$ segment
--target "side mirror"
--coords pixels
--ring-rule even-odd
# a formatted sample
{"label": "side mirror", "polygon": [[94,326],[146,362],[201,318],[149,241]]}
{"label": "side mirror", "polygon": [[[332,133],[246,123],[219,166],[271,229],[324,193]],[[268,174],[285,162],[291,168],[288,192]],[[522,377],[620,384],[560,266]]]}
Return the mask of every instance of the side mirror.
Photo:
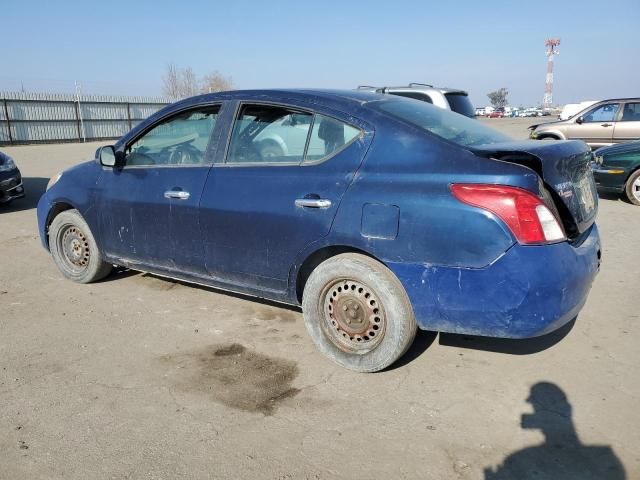
{"label": "side mirror", "polygon": [[116,154],[115,150],[113,146],[104,146],[99,149],[98,153],[98,157],[99,161],[102,166],[112,167],[116,167]]}
{"label": "side mirror", "polygon": [[581,116],[577,118],[576,121],[577,124],[582,124],[584,122],[584,118]]}

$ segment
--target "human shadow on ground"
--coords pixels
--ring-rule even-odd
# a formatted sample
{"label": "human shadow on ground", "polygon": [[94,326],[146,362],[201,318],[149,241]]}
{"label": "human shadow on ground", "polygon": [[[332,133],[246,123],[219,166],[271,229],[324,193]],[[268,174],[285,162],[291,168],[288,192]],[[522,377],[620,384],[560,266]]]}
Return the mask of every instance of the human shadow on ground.
{"label": "human shadow on ground", "polygon": [[533,386],[526,401],[533,406],[533,413],[521,415],[521,428],[541,430],[545,438],[543,443],[517,451],[507,456],[502,463],[495,468],[487,467],[483,471],[485,480],[525,480],[529,479],[544,480],[622,480],[626,478],[624,467],[609,445],[585,445],[579,440],[572,418],[572,407],[562,389],[550,382],[540,382]]}
{"label": "human shadow on ground", "polygon": [[22,179],[25,192],[25,197],[11,201],[9,204],[0,205],[0,214],[34,209],[42,195],[46,190],[49,178],[39,177],[23,177]]}
{"label": "human shadow on ground", "polygon": [[442,345],[470,349],[479,350],[516,355],[526,355],[540,352],[553,346],[567,336],[575,324],[577,318],[575,318],[558,329],[545,335],[533,338],[521,339],[496,338],[488,337],[440,333],[438,342]]}

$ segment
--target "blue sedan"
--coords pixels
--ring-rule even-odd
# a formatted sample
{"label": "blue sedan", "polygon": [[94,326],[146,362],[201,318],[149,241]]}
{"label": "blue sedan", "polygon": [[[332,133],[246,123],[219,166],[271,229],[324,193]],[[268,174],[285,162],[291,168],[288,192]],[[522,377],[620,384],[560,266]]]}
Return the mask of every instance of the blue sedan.
{"label": "blue sedan", "polygon": [[597,195],[590,167],[591,153],[583,142],[515,142],[472,119],[413,100],[360,91],[264,90],[202,95],[170,105],[133,129],[114,145],[99,148],[95,159],[55,175],[37,207],[40,236],[63,275],[81,284],[101,280],[115,265],[302,306],[306,327],[317,348],[337,363],[355,371],[370,372],[384,369],[406,353],[418,328],[435,331],[516,338],[534,337],[555,330],[576,317],[585,302],[600,263],[600,242],[596,225]]}

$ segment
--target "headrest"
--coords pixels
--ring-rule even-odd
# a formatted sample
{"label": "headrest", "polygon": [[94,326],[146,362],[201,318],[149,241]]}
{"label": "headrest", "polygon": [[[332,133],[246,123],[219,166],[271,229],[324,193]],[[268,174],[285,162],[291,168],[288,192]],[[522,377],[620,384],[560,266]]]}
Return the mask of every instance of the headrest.
{"label": "headrest", "polygon": [[320,123],[318,134],[319,138],[327,142],[332,142],[340,144],[344,143],[344,125],[340,122],[330,119],[322,119]]}

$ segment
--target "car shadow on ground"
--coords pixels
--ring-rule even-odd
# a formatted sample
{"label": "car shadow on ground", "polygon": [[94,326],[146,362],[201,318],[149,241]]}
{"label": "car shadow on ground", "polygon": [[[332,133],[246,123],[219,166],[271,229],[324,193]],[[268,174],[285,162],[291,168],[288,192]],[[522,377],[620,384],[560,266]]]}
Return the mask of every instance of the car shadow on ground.
{"label": "car shadow on ground", "polygon": [[232,297],[263,305],[287,310],[299,313],[302,312],[301,307],[294,305],[281,303],[274,301],[236,292],[229,291],[218,288],[161,276],[150,273],[142,272],[124,267],[116,266],[110,275],[99,281],[106,282],[114,281],[134,276],[139,276],[142,278],[152,278],[158,281],[166,282],[167,285],[175,284],[184,286],[209,292]]}
{"label": "car shadow on ground", "polygon": [[430,347],[437,337],[440,345],[514,355],[525,355],[537,353],[553,346],[562,340],[571,330],[575,323],[576,317],[562,327],[548,334],[538,337],[523,339],[509,339],[433,332],[429,331],[418,330],[414,342],[405,355],[384,371],[389,371],[403,367],[415,360]]}
{"label": "car shadow on ground", "polygon": [[580,441],[573,421],[572,408],[564,391],[552,382],[539,382],[531,387],[527,401],[533,407],[533,413],[526,413],[521,416],[521,429],[539,430],[545,436],[542,443],[519,450],[506,456],[502,463],[495,467],[491,466],[484,468],[484,480],[497,480],[530,479],[543,480],[574,479],[587,480],[591,479],[624,480],[626,475],[623,465],[609,445],[585,445]]}
{"label": "car shadow on ground", "polygon": [[560,328],[547,334],[538,337],[522,339],[492,338],[488,337],[440,333],[438,342],[442,345],[468,349],[480,350],[498,353],[517,355],[527,355],[537,353],[553,346],[562,340],[572,329],[576,321],[576,317]]}
{"label": "car shadow on ground", "polygon": [[622,194],[611,193],[603,192],[598,192],[598,196],[600,200],[619,201],[625,201]]}
{"label": "car shadow on ground", "polygon": [[23,183],[26,194],[24,198],[14,200],[7,205],[0,205],[0,214],[4,213],[28,210],[36,208],[39,199],[46,190],[49,178],[39,177],[22,177]]}

